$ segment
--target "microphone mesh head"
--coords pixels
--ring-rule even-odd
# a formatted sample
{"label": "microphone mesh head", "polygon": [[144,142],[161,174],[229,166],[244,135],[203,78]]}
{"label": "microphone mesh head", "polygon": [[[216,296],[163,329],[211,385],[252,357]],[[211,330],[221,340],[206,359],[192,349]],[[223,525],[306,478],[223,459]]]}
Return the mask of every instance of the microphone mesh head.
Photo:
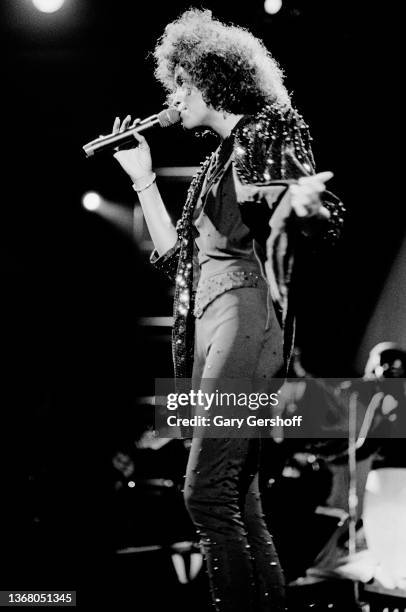
{"label": "microphone mesh head", "polygon": [[169,107],[171,108],[165,109],[158,114],[158,119],[160,127],[167,127],[171,125],[176,124],[180,119],[180,114],[178,110],[173,107]]}

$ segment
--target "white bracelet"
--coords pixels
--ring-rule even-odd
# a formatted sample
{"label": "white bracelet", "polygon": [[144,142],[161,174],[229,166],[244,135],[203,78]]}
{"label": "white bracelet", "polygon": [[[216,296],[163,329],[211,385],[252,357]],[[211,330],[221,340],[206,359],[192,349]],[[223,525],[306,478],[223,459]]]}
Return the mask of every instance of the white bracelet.
{"label": "white bracelet", "polygon": [[137,188],[137,186],[134,182],[133,186],[133,189],[138,193],[139,193],[147,189],[148,188],[155,182],[156,178],[156,175],[153,171],[152,176],[152,180],[143,187],[141,188]]}

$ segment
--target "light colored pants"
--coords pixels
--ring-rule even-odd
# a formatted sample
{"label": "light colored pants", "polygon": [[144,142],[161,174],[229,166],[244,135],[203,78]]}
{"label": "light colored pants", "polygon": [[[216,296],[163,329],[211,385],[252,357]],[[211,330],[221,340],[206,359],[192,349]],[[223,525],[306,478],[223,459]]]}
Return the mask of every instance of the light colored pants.
{"label": "light colored pants", "polygon": [[[185,503],[200,536],[207,563],[213,602],[216,610],[223,612],[274,612],[284,610],[284,582],[275,547],[264,521],[258,487],[260,439],[212,438],[203,436],[193,438],[187,470],[185,486]],[[214,392],[221,378],[250,378],[263,381],[264,388],[282,363],[281,333],[265,287],[233,289],[216,298],[196,322],[195,356],[192,387]]]}
{"label": "light colored pants", "polygon": [[246,287],[231,290],[221,295],[208,305],[201,318],[196,319],[194,363],[193,368],[193,384],[199,385],[201,381],[214,380],[224,378],[246,378],[270,380],[278,371],[283,364],[282,335],[267,288],[265,284],[256,288]]}

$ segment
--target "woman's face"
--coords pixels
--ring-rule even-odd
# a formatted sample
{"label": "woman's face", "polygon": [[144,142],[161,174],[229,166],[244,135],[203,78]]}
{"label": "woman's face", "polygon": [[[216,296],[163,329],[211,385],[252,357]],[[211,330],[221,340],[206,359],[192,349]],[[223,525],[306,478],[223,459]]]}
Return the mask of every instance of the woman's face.
{"label": "woman's face", "polygon": [[191,83],[191,79],[182,67],[177,67],[175,71],[175,79],[176,89],[173,98],[173,105],[177,107],[181,114],[182,125],[187,129],[192,129],[200,126],[211,127],[214,109],[208,106],[204,100],[200,91]]}

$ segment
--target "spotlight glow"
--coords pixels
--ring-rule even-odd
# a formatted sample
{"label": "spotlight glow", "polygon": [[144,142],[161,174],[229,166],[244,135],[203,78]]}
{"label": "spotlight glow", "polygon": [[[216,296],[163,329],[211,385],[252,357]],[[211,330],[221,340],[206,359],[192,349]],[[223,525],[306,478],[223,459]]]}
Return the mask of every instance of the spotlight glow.
{"label": "spotlight glow", "polygon": [[271,14],[275,14],[281,9],[282,5],[282,0],[265,0],[264,5],[264,9],[266,13]]}
{"label": "spotlight glow", "polygon": [[95,211],[100,208],[102,202],[102,198],[101,197],[98,193],[94,192],[88,192],[83,195],[82,200],[82,204],[85,209],[89,211]]}
{"label": "spotlight glow", "polygon": [[53,13],[57,11],[62,7],[66,0],[32,0],[33,5],[40,11],[46,13]]}

